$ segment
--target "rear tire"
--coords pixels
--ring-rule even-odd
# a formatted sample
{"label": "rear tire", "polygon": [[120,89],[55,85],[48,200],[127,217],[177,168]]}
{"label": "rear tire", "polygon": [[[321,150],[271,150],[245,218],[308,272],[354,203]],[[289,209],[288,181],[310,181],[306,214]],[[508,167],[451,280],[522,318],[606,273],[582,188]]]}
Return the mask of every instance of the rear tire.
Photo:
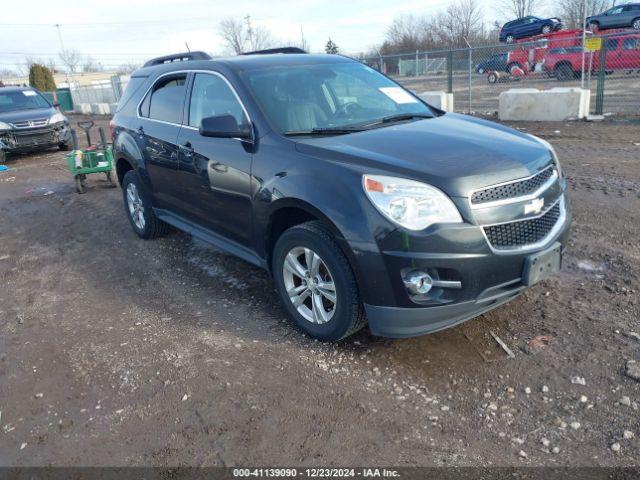
{"label": "rear tire", "polygon": [[128,171],[123,178],[122,187],[125,211],[130,222],[135,232],[140,238],[147,239],[151,239],[159,237],[166,234],[169,228],[168,224],[160,220],[155,214],[153,210],[152,204],[141,183],[135,171]]}
{"label": "rear tire", "polygon": [[542,34],[548,34],[552,32],[552,26],[548,25],[544,25],[542,28]]}
{"label": "rear tire", "polygon": [[[310,336],[322,341],[337,341],[359,331],[367,322],[354,274],[347,260],[330,231],[321,222],[313,221],[295,226],[285,231],[278,240],[273,250],[272,272],[283,306],[298,327]],[[328,286],[323,291],[322,284]],[[294,301],[301,302],[294,306]],[[321,307],[323,312],[317,313]]]}
{"label": "rear tire", "polygon": [[567,81],[571,80],[575,78],[575,74],[572,67],[567,64],[562,64],[556,68],[556,76],[557,80],[562,81]]}
{"label": "rear tire", "polygon": [[493,84],[497,83],[498,79],[498,74],[494,72],[492,72],[488,75],[487,80],[489,84]]}
{"label": "rear tire", "polygon": [[509,44],[514,43],[515,39],[516,38],[512,35],[507,35],[506,39],[504,40]]}
{"label": "rear tire", "polygon": [[637,18],[633,20],[632,25],[631,25],[633,29],[638,30],[640,30],[640,18]]}
{"label": "rear tire", "polygon": [[590,22],[588,26],[588,30],[592,32],[595,32],[599,30],[599,24],[596,22]]}
{"label": "rear tire", "polygon": [[4,150],[0,149],[0,164],[1,164],[5,163],[6,159],[6,152]]}

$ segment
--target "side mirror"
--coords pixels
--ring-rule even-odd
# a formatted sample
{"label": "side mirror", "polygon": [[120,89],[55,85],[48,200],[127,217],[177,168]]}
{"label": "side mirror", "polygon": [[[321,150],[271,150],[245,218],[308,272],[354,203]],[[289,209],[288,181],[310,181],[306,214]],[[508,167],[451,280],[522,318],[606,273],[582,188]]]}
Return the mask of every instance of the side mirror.
{"label": "side mirror", "polygon": [[252,133],[250,125],[238,125],[236,120],[232,115],[226,114],[224,115],[206,117],[201,120],[201,124],[199,128],[199,134],[206,137],[225,138],[252,139]]}

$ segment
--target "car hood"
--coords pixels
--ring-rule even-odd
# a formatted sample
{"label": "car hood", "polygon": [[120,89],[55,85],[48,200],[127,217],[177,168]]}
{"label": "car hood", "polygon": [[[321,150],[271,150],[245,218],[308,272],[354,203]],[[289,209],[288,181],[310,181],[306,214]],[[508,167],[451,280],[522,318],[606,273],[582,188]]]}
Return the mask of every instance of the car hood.
{"label": "car hood", "polygon": [[6,112],[0,112],[0,121],[7,123],[14,123],[16,122],[48,118],[57,112],[54,108],[49,107],[47,108],[29,109]]}
{"label": "car hood", "polygon": [[465,197],[473,190],[487,186],[533,175],[548,165],[552,160],[551,154],[545,146],[531,137],[516,130],[483,120],[456,114],[446,114],[435,118],[408,122],[340,136],[297,138],[296,148],[299,152],[333,161],[350,164],[363,173],[392,175],[424,181],[441,189],[452,196]]}

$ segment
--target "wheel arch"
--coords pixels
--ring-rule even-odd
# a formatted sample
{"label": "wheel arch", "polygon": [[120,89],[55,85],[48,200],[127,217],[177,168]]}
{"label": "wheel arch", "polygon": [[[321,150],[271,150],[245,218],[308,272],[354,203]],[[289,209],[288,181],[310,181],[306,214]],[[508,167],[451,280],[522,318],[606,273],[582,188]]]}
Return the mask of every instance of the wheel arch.
{"label": "wheel arch", "polygon": [[267,264],[267,268],[271,274],[272,264],[273,249],[279,237],[289,228],[310,221],[318,221],[328,228],[336,240],[340,248],[347,259],[357,278],[359,277],[355,260],[354,255],[343,234],[336,224],[324,213],[319,209],[308,202],[304,200],[296,198],[284,198],[273,202],[270,208],[264,234],[264,253]]}

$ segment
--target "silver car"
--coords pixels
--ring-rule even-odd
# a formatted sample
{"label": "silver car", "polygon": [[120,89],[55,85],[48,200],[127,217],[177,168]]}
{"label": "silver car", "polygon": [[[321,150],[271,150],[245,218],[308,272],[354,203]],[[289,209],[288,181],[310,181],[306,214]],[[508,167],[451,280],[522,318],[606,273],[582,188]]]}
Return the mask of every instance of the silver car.
{"label": "silver car", "polygon": [[633,28],[640,31],[640,3],[629,4],[616,6],[600,14],[593,16],[587,18],[586,26],[590,31],[617,28]]}

